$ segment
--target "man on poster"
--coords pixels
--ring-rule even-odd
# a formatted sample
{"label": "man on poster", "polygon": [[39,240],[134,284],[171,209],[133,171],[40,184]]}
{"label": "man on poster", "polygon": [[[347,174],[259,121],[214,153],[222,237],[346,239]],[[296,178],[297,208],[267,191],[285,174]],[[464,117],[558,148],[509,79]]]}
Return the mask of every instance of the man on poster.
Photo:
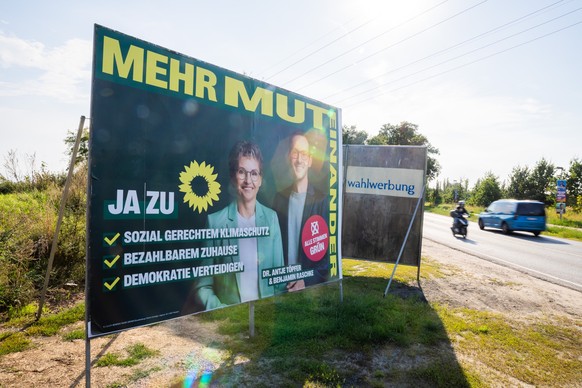
{"label": "man on poster", "polygon": [[285,257],[285,265],[291,265],[300,264],[303,271],[313,270],[313,276],[288,283],[287,288],[290,291],[300,290],[308,286],[326,281],[329,275],[329,256],[327,252],[328,242],[328,235],[321,234],[317,237],[323,237],[325,244],[319,243],[325,250],[316,255],[312,254],[314,246],[309,251],[308,244],[304,239],[306,229],[311,228],[313,234],[313,225],[317,226],[317,218],[327,234],[327,212],[329,211],[327,198],[324,194],[309,183],[309,171],[313,162],[313,158],[308,137],[304,133],[296,132],[290,137],[287,158],[291,171],[293,182],[290,186],[276,194],[273,206],[278,215],[283,242],[283,249]]}

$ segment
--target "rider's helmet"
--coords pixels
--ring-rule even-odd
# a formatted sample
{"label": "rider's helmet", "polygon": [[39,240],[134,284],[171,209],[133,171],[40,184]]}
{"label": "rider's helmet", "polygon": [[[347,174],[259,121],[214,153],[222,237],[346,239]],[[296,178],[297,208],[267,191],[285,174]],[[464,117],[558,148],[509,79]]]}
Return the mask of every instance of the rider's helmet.
{"label": "rider's helmet", "polygon": [[465,204],[465,201],[459,201],[458,203],[458,207],[463,208]]}

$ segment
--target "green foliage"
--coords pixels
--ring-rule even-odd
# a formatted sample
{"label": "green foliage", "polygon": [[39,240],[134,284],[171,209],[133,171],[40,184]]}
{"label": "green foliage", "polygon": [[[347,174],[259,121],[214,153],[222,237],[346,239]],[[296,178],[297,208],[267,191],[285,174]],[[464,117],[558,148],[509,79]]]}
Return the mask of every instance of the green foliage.
{"label": "green foliage", "polygon": [[[89,154],[89,129],[85,127],[82,131],[79,145],[76,157],[75,164],[79,164],[87,162]],[[72,157],[74,147],[76,142],[77,135],[77,131],[71,131],[71,130],[67,132],[67,135],[64,141],[67,147],[67,155]]]}
{"label": "green foliage", "polygon": [[72,341],[78,339],[85,339],[85,330],[83,329],[75,329],[63,334],[63,339],[67,341]]}
{"label": "green foliage", "polygon": [[513,168],[509,178],[509,183],[505,195],[508,198],[537,200],[549,204],[553,203],[555,196],[555,187],[556,180],[554,176],[555,170],[555,166],[543,158],[537,162],[533,169],[526,166],[524,167],[518,166]]}
{"label": "green foliage", "polygon": [[[58,333],[64,326],[84,320],[84,303],[80,303],[70,308],[66,309],[54,314],[46,313],[38,321],[34,321],[38,306],[34,304],[30,304],[20,309],[12,309],[11,318],[8,322],[4,323],[4,327],[8,328],[13,327],[19,328],[24,327],[21,331],[13,333],[7,332],[0,337],[0,355],[22,351],[28,349],[31,345],[30,336],[52,336]],[[62,336],[66,340],[84,338],[84,330],[73,330]]]}
{"label": "green foliage", "polygon": [[414,367],[409,373],[418,380],[423,381],[427,386],[434,387],[469,387],[471,386],[458,363],[454,358],[450,357],[447,359],[443,359],[439,361],[416,367]]}
{"label": "green foliage", "polygon": [[537,162],[532,171],[530,179],[533,192],[531,195],[531,199],[537,200],[549,204],[554,202],[555,195],[548,195],[556,186],[556,180],[554,177],[554,173],[555,169],[554,165],[542,158],[541,160]]}
{"label": "green foliage", "polygon": [[[421,295],[416,288],[410,288],[404,281],[414,282],[416,278],[416,267],[400,266],[389,295],[382,297],[393,266],[381,263],[344,259],[342,263],[344,276],[344,301],[340,304],[337,294],[330,289],[334,286],[315,288],[299,293],[286,294],[278,298],[259,301],[255,305],[255,323],[256,337],[250,339],[240,335],[248,330],[248,306],[237,306],[205,314],[200,318],[220,321],[220,333],[233,336],[227,347],[232,354],[243,354],[254,361],[261,357],[285,361],[272,363],[269,368],[289,381],[302,381],[306,384],[321,384],[312,386],[340,386],[351,378],[357,365],[340,369],[325,358],[336,351],[364,353],[386,345],[406,347],[416,344],[427,346],[438,346],[447,342],[446,333],[437,316],[429,305],[420,299]],[[220,373],[229,373],[225,367]]]}
{"label": "green foliage", "polygon": [[26,333],[30,335],[51,336],[56,334],[63,326],[77,322],[84,319],[85,310],[83,302],[71,308],[64,310],[56,314],[48,315],[43,315],[39,320],[34,322],[26,329]]}
{"label": "green foliage", "polygon": [[356,126],[350,126],[344,125],[342,132],[343,144],[354,144],[361,145],[365,144],[368,137],[367,131],[361,130],[357,130]]}
{"label": "green foliage", "polygon": [[31,346],[31,342],[22,332],[17,332],[4,335],[0,337],[0,355],[19,352],[23,351],[27,349]]}
{"label": "green foliage", "polygon": [[545,235],[557,237],[574,240],[582,241],[582,233],[579,229],[575,229],[556,226],[548,226],[546,231],[544,233]]}
{"label": "green foliage", "polygon": [[[441,198],[443,203],[455,203],[461,200],[467,201],[468,202],[471,196],[468,186],[468,179],[462,179],[459,181],[453,181],[452,184],[449,180],[445,180],[442,184]],[[437,184],[441,184],[438,181]]]}
{"label": "green foliage", "polygon": [[430,144],[427,138],[418,131],[418,125],[407,122],[402,122],[398,125],[384,124],[377,135],[369,139],[367,144],[372,145],[409,145],[426,146],[428,155],[427,159],[427,178],[429,181],[434,179],[438,176],[441,167],[434,156],[439,154],[439,150]]}
{"label": "green foliage", "polygon": [[[62,188],[53,184],[41,191],[37,190],[0,195],[0,312],[5,311],[11,307],[16,307],[28,304],[42,287],[44,281],[62,195]],[[61,285],[68,281],[83,285],[84,281],[85,247],[86,169],[80,169],[74,174],[62,223],[51,275],[51,284]]]}
{"label": "green foliage", "polygon": [[574,208],[577,212],[582,212],[582,160],[575,158],[570,161],[567,179],[567,203]]}
{"label": "green foliage", "polygon": [[447,329],[450,338],[456,338],[455,342],[461,350],[470,352],[487,367],[501,371],[525,383],[537,386],[568,386],[582,377],[582,340],[576,327],[565,327],[552,324],[542,324],[512,323],[503,316],[489,312],[472,310],[467,308],[452,308],[445,306],[436,306],[439,316]]}
{"label": "green foliage", "polygon": [[141,343],[137,343],[126,349],[127,355],[126,358],[117,353],[107,353],[96,361],[96,367],[118,366],[127,367],[139,364],[142,360],[159,355],[159,351],[150,349]]}
{"label": "green foliage", "polygon": [[502,198],[502,194],[500,185],[496,176],[492,172],[488,172],[483,178],[478,180],[473,190],[471,198],[471,204],[478,206],[487,206],[494,201]]}
{"label": "green foliage", "polygon": [[338,371],[337,369],[323,362],[304,362],[302,369],[307,372],[307,379],[308,383],[310,382],[322,384],[327,387],[341,387],[345,379]]}
{"label": "green foliage", "polygon": [[530,185],[530,171],[529,167],[517,166],[513,168],[509,178],[509,183],[506,192],[505,196],[509,198],[522,199],[532,199],[528,197],[532,194],[533,189]]}

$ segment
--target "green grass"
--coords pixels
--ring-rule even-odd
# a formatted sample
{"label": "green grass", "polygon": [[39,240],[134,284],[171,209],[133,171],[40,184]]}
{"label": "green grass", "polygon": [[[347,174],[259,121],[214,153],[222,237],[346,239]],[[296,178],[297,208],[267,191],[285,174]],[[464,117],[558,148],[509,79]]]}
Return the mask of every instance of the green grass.
{"label": "green grass", "polygon": [[142,360],[159,355],[159,351],[150,349],[145,344],[137,343],[126,349],[127,356],[125,357],[117,353],[106,353],[96,361],[96,366],[99,367],[117,366],[128,367],[139,364]]}
{"label": "green grass", "polygon": [[67,341],[72,341],[78,339],[85,339],[85,330],[83,329],[75,329],[63,334],[63,339]]}
{"label": "green grass", "polygon": [[32,324],[29,328],[26,329],[26,333],[29,335],[51,336],[57,334],[62,327],[69,324],[77,322],[84,319],[85,310],[83,302],[73,307],[52,315],[42,315],[40,319]]}
{"label": "green grass", "polygon": [[551,226],[551,224],[543,234],[550,236],[579,241],[582,241],[582,230],[579,230],[562,227],[556,226]]}
{"label": "green grass", "polygon": [[582,339],[575,323],[571,326],[559,326],[547,323],[536,323],[510,322],[503,315],[463,308],[450,308],[446,306],[435,306],[450,337],[454,339],[461,352],[468,354],[488,367],[505,373],[526,383],[536,386],[570,386],[582,380]]}
{"label": "green grass", "polygon": [[[51,336],[55,335],[65,326],[79,321],[84,320],[84,303],[80,303],[70,308],[51,315],[47,309],[38,321],[34,321],[38,307],[34,304],[27,305],[20,309],[14,309],[9,313],[13,318],[3,324],[4,328],[22,328],[22,330],[17,332],[7,332],[0,337],[0,354],[5,354],[19,352],[25,350],[30,347],[31,343],[30,338],[36,336]],[[70,340],[78,338],[84,338],[84,330],[74,330],[64,335],[64,340]]]}
{"label": "green grass", "polygon": [[24,333],[20,332],[10,333],[0,336],[0,355],[4,355],[6,354],[20,352],[30,348],[31,344],[30,340]]}
{"label": "green grass", "polygon": [[[354,386],[363,385],[380,387],[404,382],[409,385],[444,387],[454,386],[486,387],[495,384],[490,373],[482,370],[497,371],[534,386],[571,386],[582,380],[582,341],[579,337],[580,322],[564,322],[560,326],[540,319],[533,323],[515,322],[501,315],[464,308],[456,308],[425,303],[415,287],[416,267],[398,267],[390,293],[385,299],[382,295],[394,266],[385,263],[343,259],[344,301],[340,303],[336,285],[325,286],[255,303],[255,337],[248,338],[248,305],[239,306],[203,314],[202,319],[220,322],[219,331],[230,336],[223,349],[230,355],[213,377],[213,382],[241,384],[263,381],[259,386],[269,386],[270,380],[264,380],[265,368],[278,376],[280,385],[329,386]],[[411,369],[373,370],[365,382],[352,377],[362,368],[369,367],[367,360],[381,348],[394,349],[395,354],[414,359]],[[425,259],[423,263],[423,278],[444,277],[437,264]],[[244,366],[247,381],[236,380],[242,367],[234,361],[240,355],[251,361]],[[345,358],[355,354],[360,354],[360,361],[341,363]],[[461,354],[474,362],[459,362],[454,354]],[[514,385],[516,380],[500,381],[502,385]]]}
{"label": "green grass", "polygon": [[[343,259],[343,303],[339,299],[338,283],[255,302],[255,337],[249,338],[248,304],[235,306],[199,315],[200,319],[217,322],[219,332],[227,336],[226,341],[207,344],[219,352],[209,362],[221,365],[208,376],[214,385],[283,386],[327,387],[336,386],[365,386],[380,387],[394,385],[444,387],[487,387],[493,385],[515,385],[515,381],[536,386],[573,386],[582,380],[582,339],[579,333],[582,322],[564,320],[558,324],[539,318],[532,322],[514,321],[500,314],[425,302],[421,291],[416,286],[417,267],[399,266],[388,296],[382,297],[394,265],[372,261]],[[39,321],[22,331],[0,336],[0,354],[22,351],[32,346],[32,336],[59,333],[66,340],[85,337],[83,330],[73,329],[63,333],[58,328],[83,319],[83,304],[57,314],[47,314]],[[106,353],[95,362],[97,367],[135,367],[118,383],[112,382],[110,386],[126,386],[129,381],[138,381],[158,371],[158,367],[140,369],[139,364],[147,358],[159,356],[159,352],[138,342],[120,352]],[[422,274],[424,281],[434,277],[455,276],[428,259],[423,259]],[[380,353],[395,360],[375,369],[372,359]],[[28,320],[35,309],[29,308],[14,313],[15,321]],[[399,361],[408,361],[409,367],[397,367]],[[361,370],[370,371],[364,378]],[[191,368],[187,359],[183,366]]]}
{"label": "green grass", "polygon": [[582,213],[575,213],[569,208],[566,209],[566,213],[562,215],[562,219],[560,221],[560,217],[553,208],[548,208],[547,213],[547,222],[554,225],[570,227],[577,228],[582,228]]}
{"label": "green grass", "polygon": [[[399,267],[390,292],[384,299],[383,294],[393,267],[389,264],[343,259],[344,284],[344,301],[340,303],[337,285],[324,286],[255,303],[255,337],[248,339],[245,334],[249,332],[248,321],[248,306],[244,305],[203,314],[202,319],[220,321],[220,333],[231,336],[226,347],[233,358],[226,362],[227,367],[221,368],[215,377],[220,385],[221,378],[228,379],[235,368],[234,357],[243,353],[250,360],[270,359],[269,369],[289,384],[300,382],[323,386],[358,385],[364,382],[350,380],[359,367],[356,363],[340,368],[328,358],[335,354],[342,358],[347,354],[364,354],[367,358],[380,346],[391,346],[407,348],[415,344],[430,348],[448,342],[446,331],[435,311],[425,302],[417,288],[408,286],[407,281],[416,279],[416,267]],[[449,368],[445,381],[460,381],[464,379],[461,369]],[[248,366],[247,371],[259,379],[264,370]],[[431,268],[435,276],[441,276],[436,268]],[[405,378],[415,377],[407,374]]]}

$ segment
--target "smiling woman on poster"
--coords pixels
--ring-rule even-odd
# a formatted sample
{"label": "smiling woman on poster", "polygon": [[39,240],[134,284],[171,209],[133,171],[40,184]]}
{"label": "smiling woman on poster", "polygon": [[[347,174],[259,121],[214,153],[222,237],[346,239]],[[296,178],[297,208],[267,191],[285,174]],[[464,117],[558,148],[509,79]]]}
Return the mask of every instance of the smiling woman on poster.
{"label": "smiling woman on poster", "polygon": [[239,141],[232,149],[229,156],[229,171],[231,183],[236,192],[236,200],[220,211],[208,215],[207,228],[243,228],[268,227],[269,235],[260,237],[210,240],[210,244],[217,246],[238,245],[238,251],[235,255],[214,259],[212,264],[242,263],[242,272],[203,277],[197,280],[193,289],[193,296],[197,305],[207,310],[243,302],[251,301],[274,295],[284,288],[285,284],[274,286],[268,284],[268,280],[261,277],[264,269],[284,266],[281,234],[276,213],[257,201],[257,194],[263,180],[263,158],[258,145],[248,141]]}

